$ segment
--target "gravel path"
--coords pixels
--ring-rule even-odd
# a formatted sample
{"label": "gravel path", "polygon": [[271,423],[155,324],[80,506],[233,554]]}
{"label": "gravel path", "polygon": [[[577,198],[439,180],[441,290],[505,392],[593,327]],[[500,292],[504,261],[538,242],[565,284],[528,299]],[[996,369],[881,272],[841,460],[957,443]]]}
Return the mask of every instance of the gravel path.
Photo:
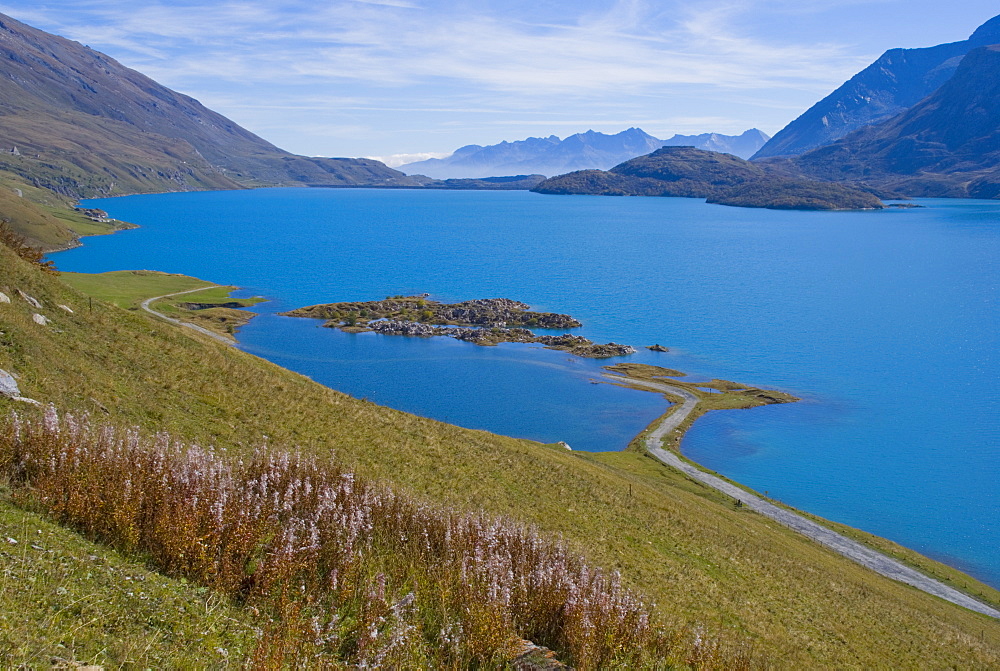
{"label": "gravel path", "polygon": [[971,610],[1000,619],[999,611],[898,561],[798,514],[777,506],[748,491],[701,470],[661,447],[663,438],[676,429],[697,406],[698,398],[687,390],[664,384],[610,375],[606,375],[614,382],[644,387],[683,398],[682,404],[673,410],[646,439],[646,446],[649,452],[666,465],[674,467],[690,477],[742,502],[743,506],[768,517],[828,547],[846,557],[882,575],[906,584]]}
{"label": "gravel path", "polygon": [[188,290],[149,298],[143,301],[140,306],[143,310],[155,316],[174,324],[190,328],[210,337],[227,345],[233,346],[234,342],[219,334],[213,332],[203,327],[172,318],[153,310],[149,305],[154,301],[166,298],[217,288],[222,285],[211,285]]}

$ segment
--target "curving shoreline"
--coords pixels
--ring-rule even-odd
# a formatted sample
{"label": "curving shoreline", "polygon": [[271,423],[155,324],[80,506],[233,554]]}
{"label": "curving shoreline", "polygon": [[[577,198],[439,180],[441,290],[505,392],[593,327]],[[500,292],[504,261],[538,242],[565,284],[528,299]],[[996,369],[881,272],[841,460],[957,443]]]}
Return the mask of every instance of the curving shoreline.
{"label": "curving shoreline", "polygon": [[664,439],[684,423],[698,406],[699,400],[696,395],[683,388],[653,381],[620,376],[606,373],[605,377],[617,383],[642,387],[680,398],[683,403],[671,405],[666,414],[653,423],[653,429],[644,439],[646,451],[659,461],[682,472],[689,477],[731,497],[745,507],[769,518],[888,578],[901,582],[965,608],[1000,620],[1000,611],[909,566],[880,552],[817,523],[799,514],[773,504],[751,491],[702,470],[697,465],[662,447]]}
{"label": "curving shoreline", "polygon": [[139,307],[144,311],[168,322],[193,329],[222,343],[231,346],[235,346],[236,342],[232,339],[227,338],[198,325],[169,317],[152,309],[150,306],[152,302],[162,299],[176,296],[198,292],[219,287],[223,285],[211,285],[192,289],[153,297],[143,300]]}

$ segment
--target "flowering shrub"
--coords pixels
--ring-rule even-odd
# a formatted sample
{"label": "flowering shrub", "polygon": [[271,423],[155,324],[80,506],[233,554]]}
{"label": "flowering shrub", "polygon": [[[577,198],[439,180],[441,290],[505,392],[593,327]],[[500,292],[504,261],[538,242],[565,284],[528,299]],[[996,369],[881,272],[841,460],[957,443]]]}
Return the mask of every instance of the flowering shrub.
{"label": "flowering shrub", "polygon": [[136,430],[124,430],[68,414],[60,418],[51,406],[41,421],[30,421],[13,414],[0,429],[0,467],[20,504],[39,507],[60,522],[123,551],[141,556],[168,574],[196,581],[230,596],[261,616],[261,641],[252,663],[259,666],[346,665],[361,668],[462,668],[501,665],[512,659],[522,638],[555,650],[561,659],[579,669],[667,666],[672,662],[710,667],[717,662],[699,635],[695,646],[689,632],[668,630],[652,621],[650,610],[613,575],[596,569],[555,541],[507,520],[432,507],[365,481],[333,463],[296,453],[263,447],[246,459],[179,442],[164,433],[147,440]]}

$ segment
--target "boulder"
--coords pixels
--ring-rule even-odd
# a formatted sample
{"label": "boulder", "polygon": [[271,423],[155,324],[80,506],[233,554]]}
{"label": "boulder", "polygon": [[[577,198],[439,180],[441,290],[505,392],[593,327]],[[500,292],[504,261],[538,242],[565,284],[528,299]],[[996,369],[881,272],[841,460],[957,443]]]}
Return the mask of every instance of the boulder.
{"label": "boulder", "polygon": [[8,304],[12,302],[9,296],[2,292],[0,292],[0,303],[4,303]]}
{"label": "boulder", "polygon": [[38,300],[22,291],[18,290],[17,292],[21,297],[24,300],[30,305],[36,309],[42,309],[42,305]]}
{"label": "boulder", "polygon": [[4,396],[13,398],[20,396],[20,390],[14,377],[9,373],[1,369],[0,370],[0,396]]}
{"label": "boulder", "polygon": [[43,315],[36,313],[35,312],[32,316],[33,321],[37,324],[44,326],[49,324],[50,320]]}

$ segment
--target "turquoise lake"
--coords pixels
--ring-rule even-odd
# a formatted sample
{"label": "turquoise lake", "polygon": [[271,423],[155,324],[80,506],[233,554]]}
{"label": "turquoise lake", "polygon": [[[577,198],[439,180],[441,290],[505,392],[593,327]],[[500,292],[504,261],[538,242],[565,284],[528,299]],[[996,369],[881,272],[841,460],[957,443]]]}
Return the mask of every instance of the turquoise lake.
{"label": "turquoise lake", "polygon": [[[712,414],[698,421],[683,443],[684,454],[710,468],[804,510],[893,539],[1000,587],[1000,304],[1000,201],[921,200],[922,209],[848,213],[805,213],[726,208],[691,199],[540,196],[524,192],[436,192],[388,190],[277,189],[252,191],[152,195],[87,201],[142,228],[85,241],[84,246],[54,256],[60,269],[83,272],[145,268],[193,275],[271,299],[239,334],[240,347],[355,396],[456,424],[590,450],[618,450],[665,409],[665,400],[654,394],[593,384],[605,364],[531,346],[479,347],[445,338],[415,339],[369,334],[351,335],[319,327],[316,321],[278,317],[277,312],[311,304],[426,292],[444,302],[497,296],[520,300],[539,310],[572,314],[585,324],[575,332],[595,340],[634,344],[641,352],[626,359],[677,368],[699,378],[716,377],[785,390],[803,398],[802,403]],[[655,354],[643,348],[658,342],[672,350]]]}

